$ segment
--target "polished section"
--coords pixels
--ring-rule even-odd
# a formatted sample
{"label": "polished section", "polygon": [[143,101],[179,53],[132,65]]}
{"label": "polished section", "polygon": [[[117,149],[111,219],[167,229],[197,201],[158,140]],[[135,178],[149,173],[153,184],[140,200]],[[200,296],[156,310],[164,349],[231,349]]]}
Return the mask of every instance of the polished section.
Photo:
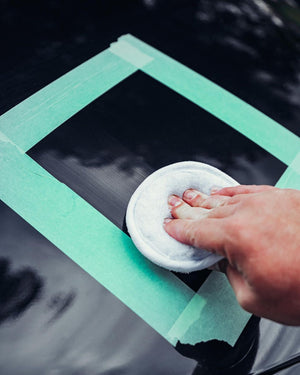
{"label": "polished section", "polygon": [[284,171],[286,166],[247,138],[188,100],[141,72],[137,72],[106,93],[66,122],[31,149],[28,153],[46,169],[61,181],[65,183],[121,228],[127,204],[134,190],[150,173],[159,168],[172,163],[187,160],[193,160],[207,163],[220,169],[241,183],[254,183],[275,184]]}
{"label": "polished section", "polygon": [[[300,25],[300,6],[298,1],[222,0],[177,0],[89,1],[83,3],[78,1],[55,2],[2,2],[0,16],[2,43],[0,67],[0,110],[1,114],[58,77],[106,48],[122,34],[130,33],[150,44],[225,88],[299,135],[300,99],[299,69]],[[3,375],[34,374],[150,374],[247,374],[285,360],[300,351],[300,328],[287,327],[265,320],[251,319],[234,349],[221,342],[199,343],[192,347],[179,343],[175,350],[152,329],[4,204],[0,203],[0,371]],[[177,161],[188,160],[203,161],[223,170],[241,183],[274,184],[286,168],[282,163],[252,142],[203,110],[139,71],[125,80],[81,111],[31,149],[28,154],[57,178],[69,186],[121,228],[126,229],[123,222],[127,203],[133,191],[149,174],[160,167]],[[207,275],[206,271],[180,277],[196,291]],[[300,369],[297,365],[279,373],[286,375],[297,375]]]}

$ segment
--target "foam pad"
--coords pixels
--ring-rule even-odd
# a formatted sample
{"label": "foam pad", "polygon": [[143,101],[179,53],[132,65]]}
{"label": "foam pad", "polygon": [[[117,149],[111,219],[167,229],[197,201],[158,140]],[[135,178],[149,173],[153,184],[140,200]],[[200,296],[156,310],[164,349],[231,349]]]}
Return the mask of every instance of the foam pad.
{"label": "foam pad", "polygon": [[163,227],[163,223],[164,219],[171,216],[167,201],[170,194],[175,194],[181,196],[186,189],[192,188],[209,195],[212,187],[217,187],[219,188],[239,185],[236,181],[216,168],[203,163],[191,161],[185,161],[167,166],[158,170],[145,179],[132,196],[128,205],[126,216],[126,222],[128,230],[134,243],[141,253],[158,265],[171,270],[187,273],[209,267],[219,261],[222,257],[194,247],[180,243],[166,233]]}

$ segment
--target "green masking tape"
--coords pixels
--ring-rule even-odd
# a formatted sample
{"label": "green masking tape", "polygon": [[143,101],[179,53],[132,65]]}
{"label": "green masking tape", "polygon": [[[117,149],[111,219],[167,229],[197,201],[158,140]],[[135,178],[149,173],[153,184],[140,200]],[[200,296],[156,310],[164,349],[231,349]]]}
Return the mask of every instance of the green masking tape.
{"label": "green masking tape", "polygon": [[13,108],[0,117],[0,130],[4,133],[19,147],[26,152],[43,138],[76,113],[101,95],[136,71],[138,69],[109,51],[105,50],[48,85]]}
{"label": "green masking tape", "polygon": [[276,185],[278,187],[283,188],[287,188],[296,189],[300,190],[300,152],[299,152],[293,161],[280,178]]}
{"label": "green masking tape", "polygon": [[[179,317],[169,332],[167,338],[171,343],[175,344],[179,339],[181,343],[193,345],[199,342],[199,336],[204,341],[211,340],[215,327],[218,327],[218,336],[228,337],[228,331],[232,337],[239,337],[241,330],[245,325],[249,319],[250,315],[244,311],[237,308],[237,303],[236,298],[232,289],[228,287],[228,282],[226,276],[219,272],[213,272],[201,287],[198,292],[189,303]],[[209,329],[212,323],[212,316],[214,327]],[[211,296],[213,296],[213,303],[210,302]],[[232,310],[232,314],[228,314],[229,310]],[[226,318],[226,324],[223,323]],[[223,314],[225,311],[226,317]]]}
{"label": "green masking tape", "polygon": [[[49,240],[117,297],[169,341],[174,345],[181,339],[190,344],[215,339],[226,341],[230,344],[234,344],[250,316],[240,308],[225,277],[218,276],[211,274],[196,296],[192,290],[172,273],[153,264],[138,252],[130,238],[73,191],[58,181],[27,155],[23,153],[9,141],[0,138],[0,199],[15,211]],[[191,325],[197,327],[199,322],[198,329],[188,331]],[[184,336],[179,336],[182,331]]]}
{"label": "green masking tape", "polygon": [[[159,81],[209,112],[255,142],[280,160],[288,165],[293,161],[300,148],[300,138],[270,118],[248,104],[214,83],[166,55],[131,35],[124,35],[118,39],[118,43],[127,43],[136,48],[153,60],[141,68],[142,71]],[[124,60],[130,61],[129,55],[130,51],[125,51],[120,49],[117,54],[120,58],[124,52]],[[114,43],[111,48],[112,54],[117,49]]]}

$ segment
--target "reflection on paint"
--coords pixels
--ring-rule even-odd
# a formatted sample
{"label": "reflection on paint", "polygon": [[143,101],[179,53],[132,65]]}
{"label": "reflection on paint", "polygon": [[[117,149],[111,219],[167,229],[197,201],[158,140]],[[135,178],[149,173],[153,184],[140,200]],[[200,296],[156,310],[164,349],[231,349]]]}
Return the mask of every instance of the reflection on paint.
{"label": "reflection on paint", "polygon": [[43,286],[43,282],[40,276],[32,269],[27,267],[17,271],[12,271],[10,261],[6,258],[0,258],[0,324],[8,319],[17,318],[21,315],[34,303],[40,298]]}

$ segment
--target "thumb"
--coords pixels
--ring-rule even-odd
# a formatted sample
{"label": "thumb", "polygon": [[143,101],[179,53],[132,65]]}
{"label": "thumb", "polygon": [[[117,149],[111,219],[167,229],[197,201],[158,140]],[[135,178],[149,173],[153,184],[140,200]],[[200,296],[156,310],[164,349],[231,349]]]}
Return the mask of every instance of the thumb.
{"label": "thumb", "polygon": [[167,219],[164,224],[164,228],[169,235],[178,241],[192,246],[210,251],[219,255],[225,256],[225,233],[222,220],[210,218],[205,218],[199,220]]}

